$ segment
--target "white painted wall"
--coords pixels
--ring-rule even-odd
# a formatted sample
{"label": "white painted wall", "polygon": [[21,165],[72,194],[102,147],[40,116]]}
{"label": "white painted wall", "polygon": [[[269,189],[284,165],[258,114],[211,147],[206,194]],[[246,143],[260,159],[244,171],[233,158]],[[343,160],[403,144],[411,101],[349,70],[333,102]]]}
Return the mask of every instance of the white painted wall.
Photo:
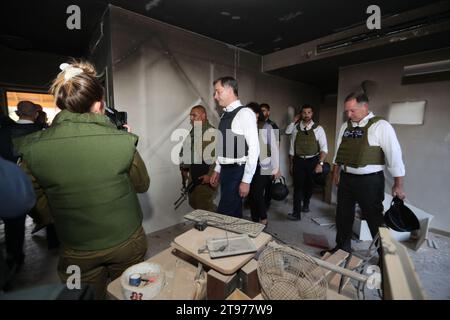
{"label": "white painted wall", "polygon": [[[191,211],[187,202],[176,211],[173,208],[173,203],[180,193],[181,182],[178,166],[172,163],[170,155],[177,142],[170,141],[171,133],[178,128],[189,128],[188,114],[192,106],[201,103],[208,109],[208,117],[213,125],[217,126],[219,119],[218,109],[213,100],[213,80],[226,75],[237,76],[241,101],[245,104],[251,101],[266,102],[271,105],[272,117],[283,129],[288,124],[287,107],[307,103],[317,103],[321,100],[318,90],[309,86],[260,73],[262,57],[239,50],[239,58],[234,47],[153,20],[116,7],[111,7],[111,32],[115,107],[119,110],[127,111],[133,132],[140,136],[138,148],[145,162],[151,178],[151,184],[148,192],[139,196],[144,213],[144,227],[147,233],[158,230],[183,221],[183,215]],[[281,152],[283,174],[288,175],[287,164],[287,138],[283,137]],[[234,64],[239,59],[239,65]]]}

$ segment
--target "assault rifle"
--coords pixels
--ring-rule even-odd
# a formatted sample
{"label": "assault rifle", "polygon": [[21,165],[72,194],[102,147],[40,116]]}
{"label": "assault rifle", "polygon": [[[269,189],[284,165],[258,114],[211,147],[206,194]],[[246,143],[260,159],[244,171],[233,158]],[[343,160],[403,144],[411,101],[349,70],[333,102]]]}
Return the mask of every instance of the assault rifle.
{"label": "assault rifle", "polygon": [[181,190],[181,194],[179,198],[174,202],[175,210],[187,199],[189,193],[191,193],[195,187],[200,183],[197,181],[192,180],[187,186],[183,186]]}

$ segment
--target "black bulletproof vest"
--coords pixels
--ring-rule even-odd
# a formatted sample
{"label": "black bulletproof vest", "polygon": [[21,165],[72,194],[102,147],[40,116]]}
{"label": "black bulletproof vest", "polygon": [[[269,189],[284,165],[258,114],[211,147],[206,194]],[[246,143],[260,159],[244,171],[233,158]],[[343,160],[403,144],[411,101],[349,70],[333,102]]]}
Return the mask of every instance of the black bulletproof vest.
{"label": "black bulletproof vest", "polygon": [[248,146],[245,140],[244,135],[239,135],[232,132],[231,128],[232,122],[236,115],[245,106],[242,106],[237,108],[231,112],[224,112],[221,118],[219,125],[219,130],[222,136],[222,145],[218,147],[218,155],[222,157],[237,159],[241,158],[248,155]]}

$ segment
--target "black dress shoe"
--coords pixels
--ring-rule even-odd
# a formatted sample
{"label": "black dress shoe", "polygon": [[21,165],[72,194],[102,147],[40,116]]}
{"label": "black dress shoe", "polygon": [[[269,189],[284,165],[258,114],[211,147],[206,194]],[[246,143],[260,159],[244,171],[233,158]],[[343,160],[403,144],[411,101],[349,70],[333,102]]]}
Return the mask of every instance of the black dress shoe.
{"label": "black dress shoe", "polygon": [[309,205],[305,204],[304,206],[303,204],[301,211],[306,213],[310,211],[309,209]]}
{"label": "black dress shoe", "polygon": [[300,214],[290,213],[288,215],[288,219],[293,220],[301,220],[301,218]]}

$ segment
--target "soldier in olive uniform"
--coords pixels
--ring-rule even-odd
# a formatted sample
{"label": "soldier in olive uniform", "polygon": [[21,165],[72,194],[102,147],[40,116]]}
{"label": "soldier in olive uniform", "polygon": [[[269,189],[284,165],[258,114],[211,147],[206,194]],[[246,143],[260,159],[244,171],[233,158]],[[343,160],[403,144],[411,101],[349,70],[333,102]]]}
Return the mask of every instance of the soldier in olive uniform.
{"label": "soldier in olive uniform", "polygon": [[[189,205],[194,209],[200,209],[215,212],[217,208],[214,202],[216,191],[210,184],[210,177],[214,168],[214,144],[215,128],[208,122],[206,110],[203,106],[197,105],[192,108],[190,114],[190,119],[192,126],[190,134],[186,139],[180,154],[182,161],[180,168],[184,179],[188,185],[193,181],[193,189],[188,193],[189,201]],[[190,149],[190,154],[185,151]]]}

